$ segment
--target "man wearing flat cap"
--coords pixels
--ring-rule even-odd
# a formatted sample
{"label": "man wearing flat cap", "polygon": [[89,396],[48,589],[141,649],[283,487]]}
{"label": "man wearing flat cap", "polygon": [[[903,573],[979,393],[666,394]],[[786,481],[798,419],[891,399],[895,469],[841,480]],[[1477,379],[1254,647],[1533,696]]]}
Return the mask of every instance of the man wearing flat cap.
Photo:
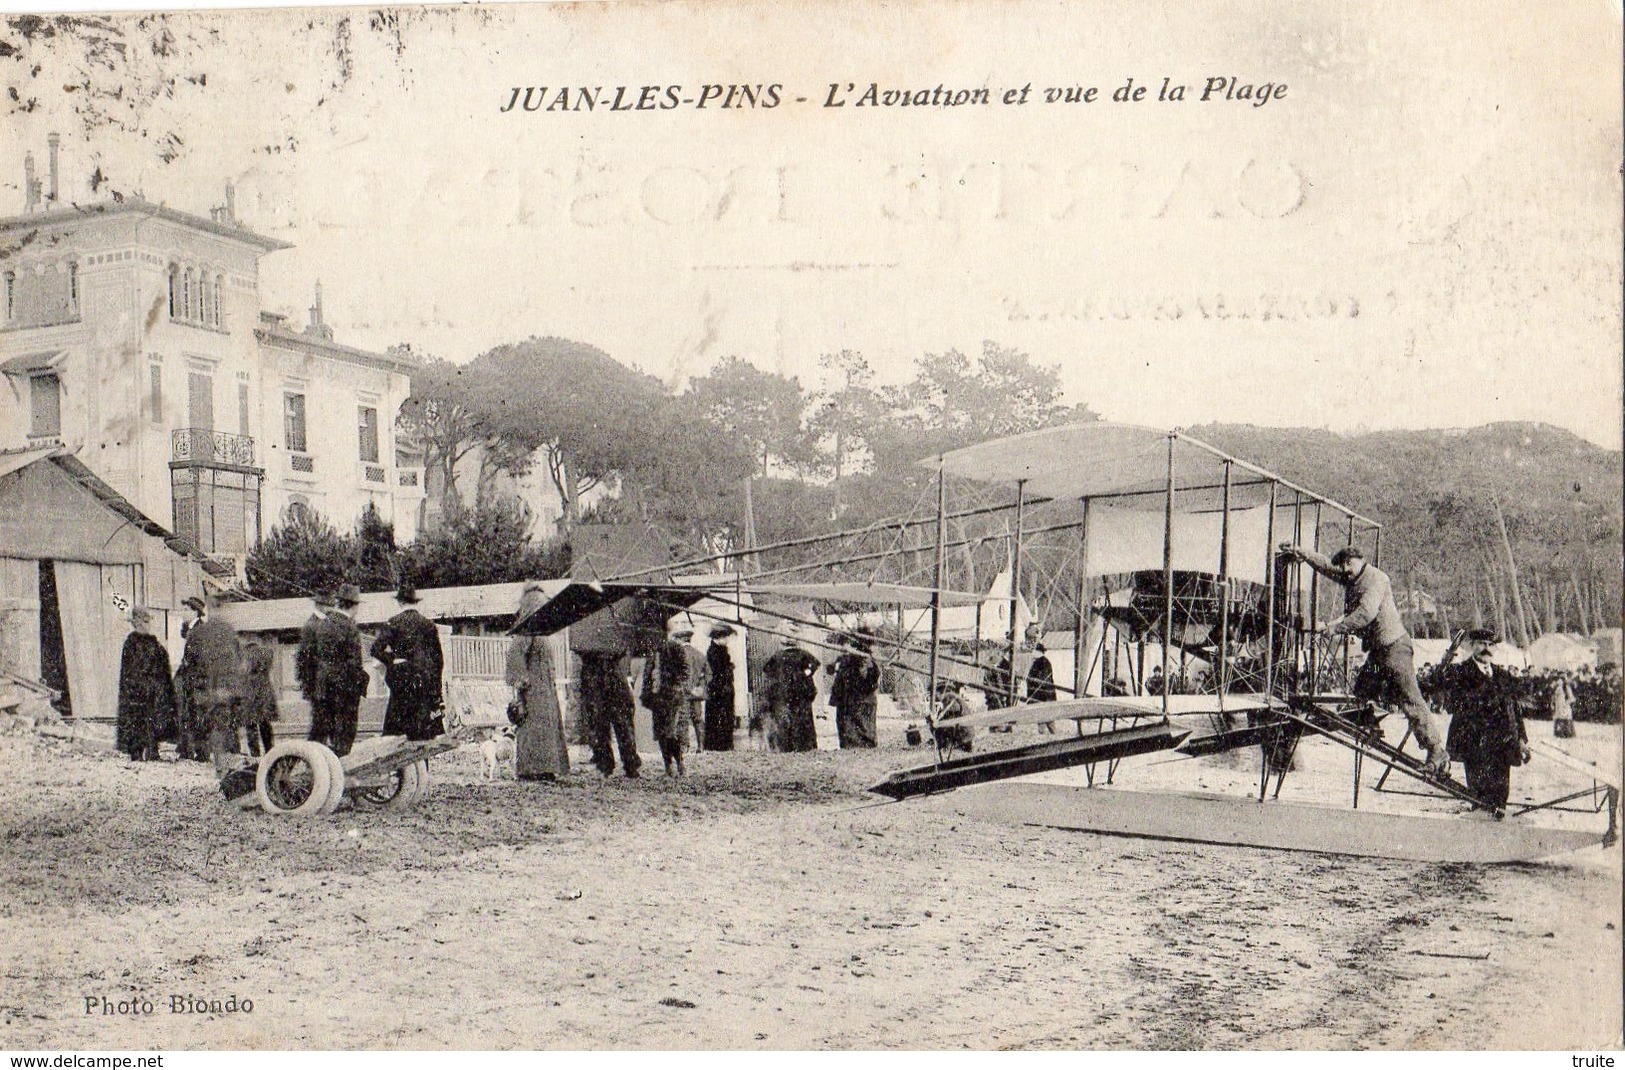
{"label": "man wearing flat cap", "polygon": [[430,740],[444,733],[444,720],[438,713],[443,704],[442,685],[443,653],[436,625],[415,608],[420,599],[411,580],[402,579],[395,596],[402,609],[384,624],[370,650],[371,656],[384,664],[389,695],[382,733],[386,735],[404,735],[411,741]]}
{"label": "man wearing flat cap", "polygon": [[1412,641],[1400,617],[1388,575],[1367,562],[1357,545],[1338,550],[1329,560],[1313,550],[1292,546],[1286,552],[1345,588],[1345,614],[1330,623],[1328,630],[1333,636],[1359,636],[1368,655],[1355,686],[1355,697],[1401,707],[1427,756],[1426,762],[1429,773],[1444,773],[1447,763],[1445,748],[1430,709],[1419,688],[1415,670]]}
{"label": "man wearing flat cap", "polygon": [[1526,763],[1530,757],[1527,734],[1517,699],[1518,685],[1511,673],[1493,663],[1492,648],[1496,638],[1491,629],[1475,628],[1465,634],[1469,654],[1466,660],[1446,667],[1439,673],[1439,688],[1444,706],[1451,715],[1448,737],[1449,757],[1463,763],[1468,789],[1498,816],[1504,811],[1510,793],[1510,767]]}

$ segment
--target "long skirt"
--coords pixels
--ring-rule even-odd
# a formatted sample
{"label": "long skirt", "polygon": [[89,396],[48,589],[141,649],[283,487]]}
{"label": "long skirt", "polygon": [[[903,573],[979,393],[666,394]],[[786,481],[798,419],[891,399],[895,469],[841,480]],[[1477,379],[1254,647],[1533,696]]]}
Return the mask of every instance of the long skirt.
{"label": "long skirt", "polygon": [[551,778],[569,774],[569,762],[562,722],[557,704],[550,689],[543,701],[537,701],[534,697],[528,698],[526,718],[515,732],[515,763],[516,777],[521,780]]}
{"label": "long skirt", "polygon": [[839,745],[842,749],[855,748],[873,748],[877,746],[875,721],[877,708],[877,698],[872,694],[852,705],[837,708],[836,719]]}
{"label": "long skirt", "polygon": [[768,730],[770,750],[786,752],[812,751],[817,749],[816,729],[810,701],[793,703],[774,702],[770,712]]}

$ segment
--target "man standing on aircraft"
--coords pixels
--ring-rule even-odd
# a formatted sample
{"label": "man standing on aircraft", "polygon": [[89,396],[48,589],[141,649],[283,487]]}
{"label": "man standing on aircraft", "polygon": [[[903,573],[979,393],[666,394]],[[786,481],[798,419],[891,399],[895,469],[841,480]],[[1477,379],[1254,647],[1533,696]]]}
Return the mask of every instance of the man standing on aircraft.
{"label": "man standing on aircraft", "polygon": [[1426,755],[1428,773],[1444,773],[1447,761],[1442,739],[1417,682],[1411,638],[1403,626],[1387,574],[1367,563],[1359,547],[1349,546],[1337,551],[1329,560],[1313,550],[1291,545],[1286,552],[1345,588],[1345,615],[1331,622],[1327,630],[1332,636],[1353,635],[1361,638],[1368,657],[1355,686],[1356,697],[1400,705]]}

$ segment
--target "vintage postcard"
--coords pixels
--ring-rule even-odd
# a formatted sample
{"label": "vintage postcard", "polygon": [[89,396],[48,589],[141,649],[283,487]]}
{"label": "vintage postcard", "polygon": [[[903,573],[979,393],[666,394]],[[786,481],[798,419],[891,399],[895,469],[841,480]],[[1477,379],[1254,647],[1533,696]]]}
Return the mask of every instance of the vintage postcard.
{"label": "vintage postcard", "polygon": [[1584,1055],[1621,1046],[1620,726],[1622,307],[1621,11],[1618,1],[1399,3],[732,0],[62,13],[8,1],[0,26],[0,372],[0,975],[0,1046],[15,1050],[456,1049],[1560,1049]]}

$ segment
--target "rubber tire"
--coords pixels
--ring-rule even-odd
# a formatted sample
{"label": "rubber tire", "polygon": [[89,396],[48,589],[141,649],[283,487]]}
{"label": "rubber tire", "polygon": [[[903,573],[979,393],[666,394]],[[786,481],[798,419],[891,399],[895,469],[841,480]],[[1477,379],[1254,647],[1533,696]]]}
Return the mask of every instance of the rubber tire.
{"label": "rubber tire", "polygon": [[419,760],[396,770],[392,775],[398,777],[399,790],[392,796],[382,799],[370,793],[370,789],[363,789],[353,794],[358,805],[371,809],[399,810],[414,805],[425,788],[423,763]]}
{"label": "rubber tire", "polygon": [[[308,741],[296,740],[277,744],[261,759],[256,776],[256,795],[263,810],[272,815],[312,816],[323,812],[332,789],[332,767],[329,760],[333,753],[321,744]],[[311,789],[309,796],[295,807],[284,807],[272,799],[268,787],[269,776],[273,768],[289,759],[303,761],[310,771]]]}
{"label": "rubber tire", "polygon": [[345,794],[346,786],[346,775],[343,768],[342,759],[329,748],[323,747],[330,758],[330,767],[333,780],[326,803],[322,809],[322,813],[330,815],[336,811]]}

